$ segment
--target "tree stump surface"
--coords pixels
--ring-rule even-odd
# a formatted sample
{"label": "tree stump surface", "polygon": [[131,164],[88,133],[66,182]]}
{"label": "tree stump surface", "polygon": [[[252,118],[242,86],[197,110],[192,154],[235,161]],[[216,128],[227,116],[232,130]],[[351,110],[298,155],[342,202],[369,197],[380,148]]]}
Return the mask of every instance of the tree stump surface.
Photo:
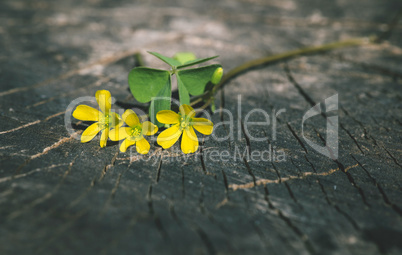
{"label": "tree stump surface", "polygon": [[[0,254],[330,254],[401,254],[402,250],[402,65],[402,24],[398,18],[401,1],[336,1],[332,2],[283,0],[192,1],[33,1],[5,0],[0,3]],[[383,36],[381,42],[294,58],[246,72],[227,83],[216,97],[217,108],[228,109],[234,115],[216,113],[210,116],[215,124],[226,121],[225,125],[217,126],[214,133],[218,138],[233,134],[233,139],[221,141],[205,137],[202,151],[189,157],[177,153],[180,143],[162,153],[154,143],[148,161],[119,152],[119,143],[109,141],[107,148],[100,148],[99,139],[83,144],[77,139],[89,123],[73,119],[73,134],[66,130],[65,121],[70,103],[79,97],[94,96],[98,89],[108,89],[116,100],[115,109],[145,108],[130,96],[127,80],[128,71],[139,64],[134,54],[141,53],[147,66],[158,68],[168,67],[145,51],[155,51],[170,56],[181,51],[192,51],[199,57],[220,56],[217,60],[227,71],[249,60],[300,48],[356,37],[367,37],[374,34]],[[330,116],[339,115],[339,158],[334,160],[318,153],[302,138],[302,117],[310,108],[337,93],[339,98],[339,110]],[[318,114],[305,122],[304,136],[322,146],[326,138],[326,117]],[[244,125],[246,114],[257,107],[270,114],[270,126]],[[284,152],[285,160],[257,161],[248,157],[254,152],[268,151],[270,147],[275,152]],[[229,151],[229,160],[216,160],[211,151]],[[264,121],[262,113],[250,114],[248,121]],[[277,116],[275,134],[273,113],[281,109],[287,110]],[[255,141],[249,137],[259,137],[263,141]]]}

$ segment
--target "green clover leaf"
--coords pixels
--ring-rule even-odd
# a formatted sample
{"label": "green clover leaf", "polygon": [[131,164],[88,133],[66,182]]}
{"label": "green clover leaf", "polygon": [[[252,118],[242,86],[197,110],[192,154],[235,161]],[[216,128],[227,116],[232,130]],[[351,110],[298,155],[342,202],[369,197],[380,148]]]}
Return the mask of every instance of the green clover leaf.
{"label": "green clover leaf", "polygon": [[156,116],[157,113],[162,110],[170,110],[171,102],[171,79],[169,78],[166,83],[163,87],[158,93],[155,97],[153,97],[149,110],[150,121],[159,127],[165,125],[157,121]]}
{"label": "green clover leaf", "polygon": [[159,127],[163,125],[156,120],[156,113],[162,110],[169,110],[171,103],[171,76],[176,75],[178,86],[180,104],[190,104],[190,95],[195,96],[203,94],[205,89],[216,84],[222,75],[222,70],[221,65],[215,64],[198,68],[184,69],[183,68],[202,63],[218,57],[218,56],[200,59],[197,59],[193,53],[186,52],[175,54],[174,59],[155,52],[148,52],[158,58],[170,66],[172,70],[162,70],[144,67],[138,67],[131,70],[128,77],[129,86],[132,93],[136,100],[142,103],[151,102],[149,110],[149,114],[151,121]]}
{"label": "green clover leaf", "polygon": [[179,69],[187,67],[198,64],[211,60],[218,57],[219,56],[215,56],[211,57],[202,59],[196,59],[185,63],[181,65],[179,65],[175,68]]}
{"label": "green clover leaf", "polygon": [[152,97],[155,97],[158,93],[165,85],[170,78],[170,74],[169,71],[149,68],[145,67],[138,67],[131,70],[128,77],[129,86],[131,91],[133,95],[139,102],[144,103],[151,101]]}
{"label": "green clover leaf", "polygon": [[185,104],[189,105],[190,103],[190,96],[188,90],[187,91],[186,87],[181,80],[180,76],[177,75],[178,88],[179,94],[179,98],[180,104]]}
{"label": "green clover leaf", "polygon": [[194,96],[199,95],[203,93],[206,86],[210,81],[216,69],[222,66],[218,64],[215,64],[198,68],[181,70],[177,71],[176,75],[181,82],[190,94]]}
{"label": "green clover leaf", "polygon": [[158,58],[172,67],[175,67],[181,65],[181,63],[177,60],[176,59],[161,55],[161,54],[155,52],[151,52],[147,51],[152,55],[153,55]]}
{"label": "green clover leaf", "polygon": [[177,60],[182,64],[184,64],[186,63],[194,60],[197,59],[195,55],[191,52],[178,52],[180,53],[176,53],[173,58]]}

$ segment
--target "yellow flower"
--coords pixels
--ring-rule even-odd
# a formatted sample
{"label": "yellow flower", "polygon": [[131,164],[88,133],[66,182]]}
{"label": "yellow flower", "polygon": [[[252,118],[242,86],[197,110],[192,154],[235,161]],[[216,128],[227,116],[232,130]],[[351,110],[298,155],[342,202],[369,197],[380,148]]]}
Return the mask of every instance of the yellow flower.
{"label": "yellow flower", "polygon": [[185,153],[194,153],[198,148],[199,144],[198,139],[195,133],[194,129],[201,133],[205,135],[210,135],[213,130],[213,124],[210,120],[203,118],[194,118],[195,114],[194,110],[191,106],[183,104],[179,108],[179,113],[176,113],[170,110],[163,110],[158,112],[156,116],[157,120],[162,123],[167,124],[172,124],[172,126],[160,133],[157,139],[157,143],[165,149],[169,148],[174,145],[181,135],[183,134],[181,145],[181,150]]}
{"label": "yellow flower", "polygon": [[101,131],[102,131],[100,142],[100,147],[105,147],[108,139],[110,129],[123,124],[119,115],[114,112],[110,112],[111,106],[111,95],[109,91],[105,90],[98,90],[95,96],[100,108],[100,111],[89,106],[85,105],[78,105],[76,109],[74,110],[73,115],[74,118],[84,121],[97,121],[90,125],[82,134],[81,139],[82,144],[91,140]]}
{"label": "yellow flower", "polygon": [[121,127],[110,131],[110,139],[114,141],[125,139],[122,143],[120,147],[120,152],[126,152],[127,148],[132,145],[136,144],[136,149],[138,153],[142,154],[146,154],[149,152],[150,146],[149,142],[144,138],[144,134],[148,136],[155,134],[158,130],[157,126],[148,121],[140,123],[139,118],[133,110],[129,109],[130,110],[126,110],[122,117],[124,121],[129,127]]}

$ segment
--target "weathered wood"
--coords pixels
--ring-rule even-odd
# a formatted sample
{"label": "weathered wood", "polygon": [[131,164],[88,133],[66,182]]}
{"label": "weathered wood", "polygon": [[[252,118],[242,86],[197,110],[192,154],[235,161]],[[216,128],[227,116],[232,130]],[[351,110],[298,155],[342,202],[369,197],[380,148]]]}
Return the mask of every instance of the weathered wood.
{"label": "weathered wood", "polygon": [[[314,1],[187,1],[182,6],[174,1],[134,3],[130,1],[26,1],[4,0],[0,4],[0,172],[0,254],[141,254],[145,253],[200,254],[396,254],[402,253],[402,159],[401,155],[402,97],[401,81],[402,27],[397,15],[402,6],[400,1],[349,1],[318,3]],[[139,63],[134,54],[141,53],[147,65],[162,69],[167,66],[145,52],[149,50],[171,55],[179,51],[193,51],[200,57],[220,55],[219,61],[227,71],[245,61],[310,45],[317,45],[346,38],[371,36],[379,35],[381,40],[375,44],[300,57],[244,73],[226,84],[216,98],[216,105],[233,113],[235,139],[221,142],[206,138],[202,152],[187,158],[171,149],[162,153],[154,143],[151,150],[158,155],[147,161],[132,159],[128,153],[119,153],[118,144],[110,142],[106,148],[99,148],[99,141],[82,144],[75,139],[89,123],[74,122],[74,135],[70,136],[65,127],[64,114],[71,101],[82,96],[93,96],[98,89],[108,89],[116,99],[117,109],[144,107],[129,96],[127,77],[129,70]],[[332,160],[314,151],[304,140],[301,133],[302,117],[309,108],[339,93],[339,159]],[[228,150],[233,156],[237,148],[242,154],[248,146],[249,151],[284,150],[286,161],[258,162],[241,157],[227,161],[212,161],[210,152]],[[254,126],[247,127],[253,136],[267,138],[259,142],[253,141],[241,126],[246,114],[257,107],[270,113],[286,108],[277,118],[277,139],[273,139],[272,122],[268,127]],[[317,115],[306,122],[305,135],[318,144],[325,144],[326,116]],[[220,137],[229,134],[230,125],[216,127],[215,134]],[[227,114],[212,114],[214,123],[229,119]],[[263,121],[262,114],[252,114],[250,121]],[[241,117],[238,111],[238,95],[241,95]]]}

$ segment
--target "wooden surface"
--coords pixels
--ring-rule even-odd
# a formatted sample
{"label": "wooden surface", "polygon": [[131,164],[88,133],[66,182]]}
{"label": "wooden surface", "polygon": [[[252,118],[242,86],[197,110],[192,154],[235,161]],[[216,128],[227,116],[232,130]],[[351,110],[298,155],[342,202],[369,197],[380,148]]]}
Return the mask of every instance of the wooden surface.
{"label": "wooden surface", "polygon": [[[402,127],[402,23],[396,18],[402,6],[400,1],[298,1],[291,0],[185,1],[30,1],[2,0],[0,7],[0,254],[333,254],[400,254],[402,250]],[[219,142],[209,139],[204,142],[204,153],[213,150],[234,152],[238,147],[243,152],[248,144],[251,151],[264,151],[271,146],[286,153],[286,162],[257,162],[240,159],[214,162],[207,156],[172,157],[172,151],[147,161],[131,159],[129,153],[119,153],[118,144],[109,142],[107,148],[100,148],[98,140],[83,145],[75,139],[88,123],[74,122],[75,135],[70,136],[65,127],[64,114],[71,101],[82,96],[94,96],[97,89],[108,89],[116,99],[118,109],[142,107],[128,95],[127,73],[138,64],[133,55],[140,52],[147,66],[166,68],[164,64],[145,52],[149,50],[171,55],[179,51],[194,51],[198,57],[221,56],[218,60],[227,71],[245,61],[306,46],[316,45],[349,38],[382,35],[382,40],[376,44],[301,57],[248,72],[229,82],[217,96],[217,106],[230,110],[234,118],[234,140]],[[334,161],[314,151],[301,137],[301,121],[305,111],[335,93],[339,93],[339,159]],[[260,142],[251,141],[236,124],[253,108],[262,108],[270,114],[273,109],[287,109],[278,116],[277,140],[272,139],[272,127],[251,127],[252,134],[267,139]],[[306,122],[305,133],[309,139],[322,144],[325,139],[325,118],[319,115]],[[230,130],[222,126],[215,130],[216,135],[223,136]],[[211,119],[216,123],[229,118],[215,113]],[[238,95],[242,96],[242,116],[238,116]],[[256,114],[250,120],[261,121],[261,116]]]}

